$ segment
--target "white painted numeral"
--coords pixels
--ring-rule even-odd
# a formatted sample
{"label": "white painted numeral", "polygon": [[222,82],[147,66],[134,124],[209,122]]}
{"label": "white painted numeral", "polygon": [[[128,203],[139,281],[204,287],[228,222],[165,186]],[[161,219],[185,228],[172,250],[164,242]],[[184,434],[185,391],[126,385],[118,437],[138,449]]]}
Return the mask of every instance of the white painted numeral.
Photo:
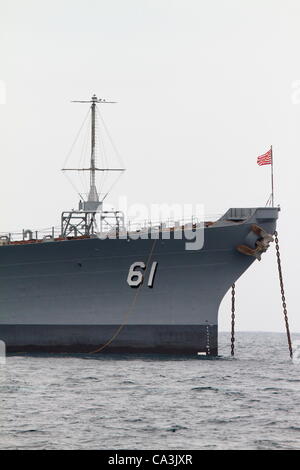
{"label": "white painted numeral", "polygon": [[151,268],[148,281],[148,287],[152,288],[153,286],[154,277],[155,275],[158,263],[158,262],[154,261],[156,262],[153,262]]}
{"label": "white painted numeral", "polygon": [[[143,270],[146,268],[145,262],[140,261],[132,264],[129,269],[127,280],[128,285],[131,287],[136,287],[140,286],[144,279],[144,274],[140,270],[136,270],[136,268],[139,268]],[[152,288],[157,267],[158,263],[156,261],[152,263],[152,264],[148,280],[148,287]]]}
{"label": "white painted numeral", "polygon": [[135,268],[140,267],[138,268],[145,269],[145,267],[146,267],[144,262],[140,261],[132,264],[130,267],[127,279],[127,283],[132,287],[137,287],[142,283],[143,279],[143,275],[141,271],[135,271]]}

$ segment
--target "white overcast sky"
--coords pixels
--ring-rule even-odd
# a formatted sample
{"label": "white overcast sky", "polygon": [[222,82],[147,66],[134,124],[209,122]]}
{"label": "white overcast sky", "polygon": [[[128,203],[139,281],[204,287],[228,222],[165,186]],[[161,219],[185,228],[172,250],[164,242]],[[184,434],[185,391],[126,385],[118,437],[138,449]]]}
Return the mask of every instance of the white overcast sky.
{"label": "white overcast sky", "polygon": [[[300,75],[300,0],[25,0],[0,0],[0,187],[1,212],[0,231],[45,227],[59,224],[60,212],[77,206],[78,198],[60,171],[67,153],[86,113],[85,106],[70,104],[70,100],[87,99],[94,93],[119,103],[103,110],[104,117],[128,170],[110,196],[114,203],[120,195],[127,195],[131,203],[204,203],[207,214],[221,214],[230,207],[252,207],[264,205],[270,191],[269,167],[257,167],[256,158],[274,145],[276,201],[281,206],[279,230],[291,330],[300,332],[300,318],[298,305],[299,241]],[[260,263],[256,262],[237,283],[237,329],[284,331],[274,251],[273,246]],[[223,302],[220,313],[220,330],[230,329],[230,307],[228,295]]]}

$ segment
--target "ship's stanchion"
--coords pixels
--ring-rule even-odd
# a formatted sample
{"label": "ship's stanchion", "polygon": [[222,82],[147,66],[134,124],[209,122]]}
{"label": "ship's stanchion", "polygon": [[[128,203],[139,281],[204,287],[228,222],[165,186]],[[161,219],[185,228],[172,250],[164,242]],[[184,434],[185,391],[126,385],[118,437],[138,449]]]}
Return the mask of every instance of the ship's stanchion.
{"label": "ship's stanchion", "polygon": [[291,338],[289,327],[289,326],[286,301],[284,287],[282,271],[281,264],[280,251],[278,237],[278,233],[276,230],[274,234],[275,236],[275,241],[276,251],[278,270],[280,286],[281,291],[282,303],[283,310],[286,329],[287,337],[288,344],[290,357],[293,358],[293,354]]}
{"label": "ship's stanchion", "polygon": [[231,297],[231,356],[234,356],[235,330],[235,283],[233,283],[231,293],[232,294]]}

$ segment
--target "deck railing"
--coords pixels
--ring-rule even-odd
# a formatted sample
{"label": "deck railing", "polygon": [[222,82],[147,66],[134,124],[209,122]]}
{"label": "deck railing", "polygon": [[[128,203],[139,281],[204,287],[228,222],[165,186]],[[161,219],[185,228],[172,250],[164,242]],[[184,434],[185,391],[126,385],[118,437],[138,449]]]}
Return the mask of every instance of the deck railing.
{"label": "deck railing", "polygon": [[[195,227],[196,224],[201,225],[201,221],[196,217],[189,218],[177,220],[168,219],[163,221],[150,221],[146,220],[140,221],[128,221],[123,226],[103,223],[98,232],[91,234],[94,237],[99,236],[99,238],[112,236],[117,233],[120,237],[126,234],[142,234],[148,232],[154,233],[159,232],[179,230],[188,227]],[[44,242],[62,239],[60,225],[39,230],[24,229],[17,232],[0,232],[0,245],[22,242]],[[206,215],[202,221],[203,224],[208,222],[210,220],[216,220],[220,217],[220,213],[213,215]],[[69,238],[79,238],[75,236],[73,237],[66,237]]]}

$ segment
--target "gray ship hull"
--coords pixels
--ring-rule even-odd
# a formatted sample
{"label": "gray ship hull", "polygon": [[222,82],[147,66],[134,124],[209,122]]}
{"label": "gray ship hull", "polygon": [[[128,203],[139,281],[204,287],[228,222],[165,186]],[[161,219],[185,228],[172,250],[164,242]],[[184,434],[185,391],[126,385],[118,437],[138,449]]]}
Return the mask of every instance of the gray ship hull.
{"label": "gray ship hull", "polygon": [[[70,352],[120,352],[183,353],[194,354],[201,352],[213,355],[218,355],[218,311],[220,303],[230,287],[256,259],[241,253],[235,248],[239,245],[246,245],[254,249],[259,236],[253,232],[252,227],[254,223],[272,235],[275,231],[278,208],[259,208],[255,209],[231,209],[218,221],[204,230],[204,247],[197,251],[185,251],[185,240],[176,240],[171,232],[171,240],[157,239],[140,239],[136,240],[118,239],[100,240],[96,238],[0,246],[0,339],[6,343],[7,351]],[[151,253],[151,262],[158,262],[152,287],[147,287],[150,266],[146,266],[144,282],[137,289],[128,285],[127,278],[130,266],[137,261],[146,263]]]}

